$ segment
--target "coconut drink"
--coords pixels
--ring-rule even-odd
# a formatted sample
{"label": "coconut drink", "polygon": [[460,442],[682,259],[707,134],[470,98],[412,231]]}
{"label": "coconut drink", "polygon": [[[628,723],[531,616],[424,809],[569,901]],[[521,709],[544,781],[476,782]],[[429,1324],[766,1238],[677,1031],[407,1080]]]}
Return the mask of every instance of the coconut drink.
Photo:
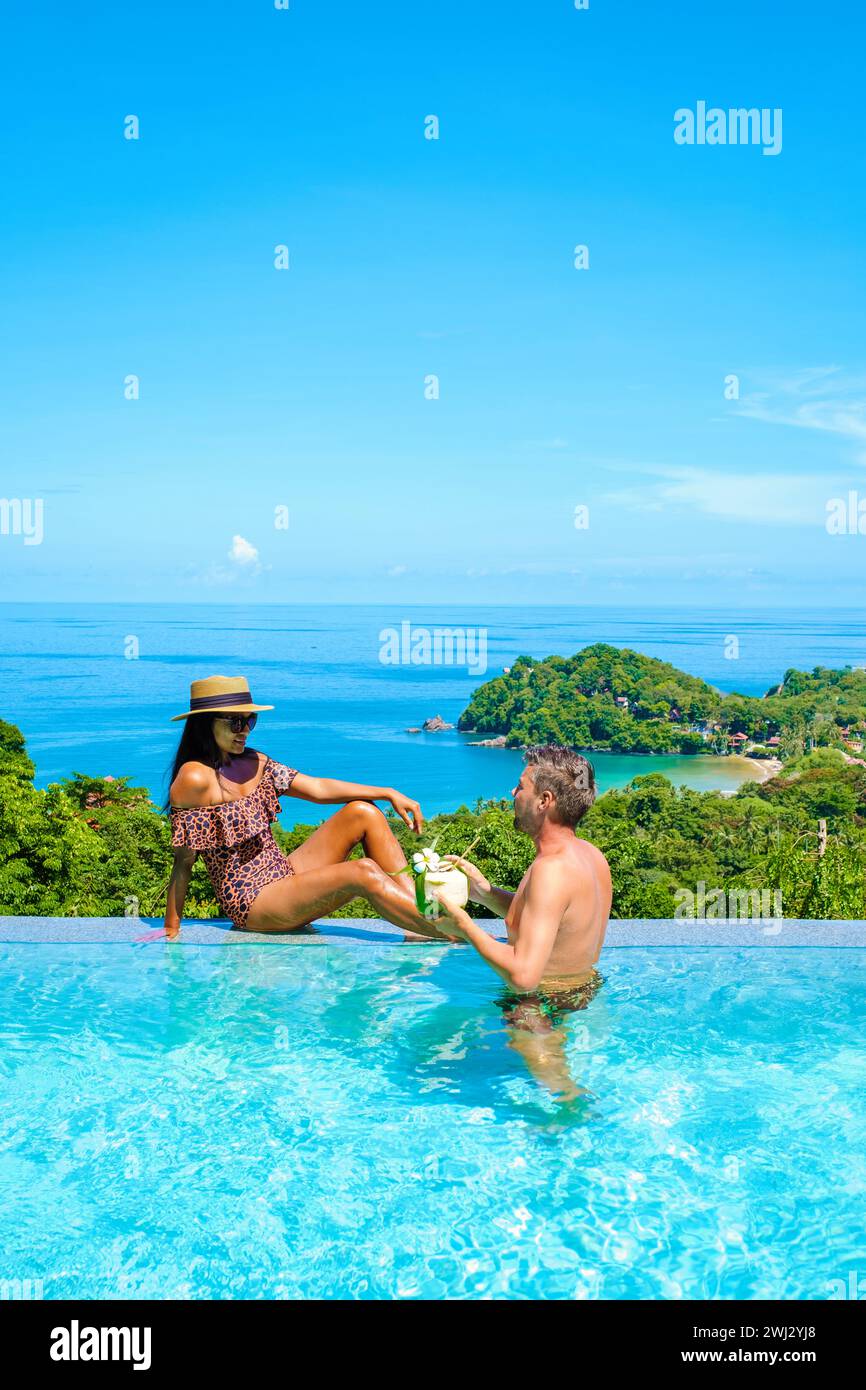
{"label": "coconut drink", "polygon": [[436,899],[432,897],[432,889],[440,894],[451,906],[465,908],[469,895],[469,885],[467,877],[464,872],[455,866],[445,865],[425,873],[424,879],[425,895],[430,906],[437,907]]}
{"label": "coconut drink", "polygon": [[420,912],[430,918],[437,918],[439,914],[439,905],[433,893],[440,893],[451,906],[464,908],[469,898],[469,883],[466,874],[458,868],[441,860],[433,847],[413,853],[411,867],[415,878],[416,900]]}

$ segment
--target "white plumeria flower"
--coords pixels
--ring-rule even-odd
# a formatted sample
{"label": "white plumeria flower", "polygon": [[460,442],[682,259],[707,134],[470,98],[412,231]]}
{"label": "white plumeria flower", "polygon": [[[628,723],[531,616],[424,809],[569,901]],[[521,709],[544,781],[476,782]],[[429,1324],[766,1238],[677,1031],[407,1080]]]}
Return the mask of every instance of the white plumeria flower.
{"label": "white plumeria flower", "polygon": [[421,851],[413,853],[412,858],[414,871],[418,874],[430,870],[435,870],[439,867],[440,861],[438,853],[434,850],[430,848],[426,848]]}

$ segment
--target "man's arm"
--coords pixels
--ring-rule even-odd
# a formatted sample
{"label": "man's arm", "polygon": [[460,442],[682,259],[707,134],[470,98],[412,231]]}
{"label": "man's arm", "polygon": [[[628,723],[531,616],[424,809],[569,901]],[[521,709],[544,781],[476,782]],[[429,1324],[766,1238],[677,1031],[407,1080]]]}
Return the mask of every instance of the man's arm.
{"label": "man's arm", "polygon": [[555,861],[541,861],[533,864],[526,883],[516,945],[512,947],[491,937],[461,909],[449,906],[441,895],[436,895],[443,910],[438,923],[442,930],[468,941],[497,973],[517,992],[529,992],[536,989],[542,978],[553,948],[561,921],[569,902],[569,877],[564,867]]}

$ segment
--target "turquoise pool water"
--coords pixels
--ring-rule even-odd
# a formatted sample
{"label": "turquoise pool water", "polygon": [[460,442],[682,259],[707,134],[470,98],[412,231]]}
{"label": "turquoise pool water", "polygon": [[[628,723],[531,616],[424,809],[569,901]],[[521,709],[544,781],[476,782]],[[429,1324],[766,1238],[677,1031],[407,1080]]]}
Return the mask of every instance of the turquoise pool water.
{"label": "turquoise pool water", "polygon": [[[565,1028],[562,1057],[548,1038],[535,1077],[513,1046],[494,1001],[498,982],[466,949],[347,942],[341,945],[192,947],[16,944],[0,946],[0,1279],[42,1279],[45,1298],[543,1297],[584,1298],[824,1298],[862,1262],[866,1211],[866,1055],[861,1044],[866,1002],[866,951],[854,949],[616,949],[606,953],[604,990]],[[564,1103],[553,1091],[563,1058],[583,1095]]]}

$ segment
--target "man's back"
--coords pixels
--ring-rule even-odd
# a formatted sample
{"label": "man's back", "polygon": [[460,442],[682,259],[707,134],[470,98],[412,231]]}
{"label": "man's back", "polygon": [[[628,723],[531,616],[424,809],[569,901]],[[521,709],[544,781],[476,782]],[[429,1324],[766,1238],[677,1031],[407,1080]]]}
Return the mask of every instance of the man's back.
{"label": "man's back", "polygon": [[520,883],[505,919],[509,943],[516,947],[520,934],[521,916],[533,890],[541,890],[541,879],[545,880],[545,891],[549,883],[555,882],[563,903],[558,927],[542,978],[543,985],[577,983],[588,976],[599,957],[610,912],[612,893],[610,869],[604,856],[591,842],[573,837],[549,851],[541,850]]}

